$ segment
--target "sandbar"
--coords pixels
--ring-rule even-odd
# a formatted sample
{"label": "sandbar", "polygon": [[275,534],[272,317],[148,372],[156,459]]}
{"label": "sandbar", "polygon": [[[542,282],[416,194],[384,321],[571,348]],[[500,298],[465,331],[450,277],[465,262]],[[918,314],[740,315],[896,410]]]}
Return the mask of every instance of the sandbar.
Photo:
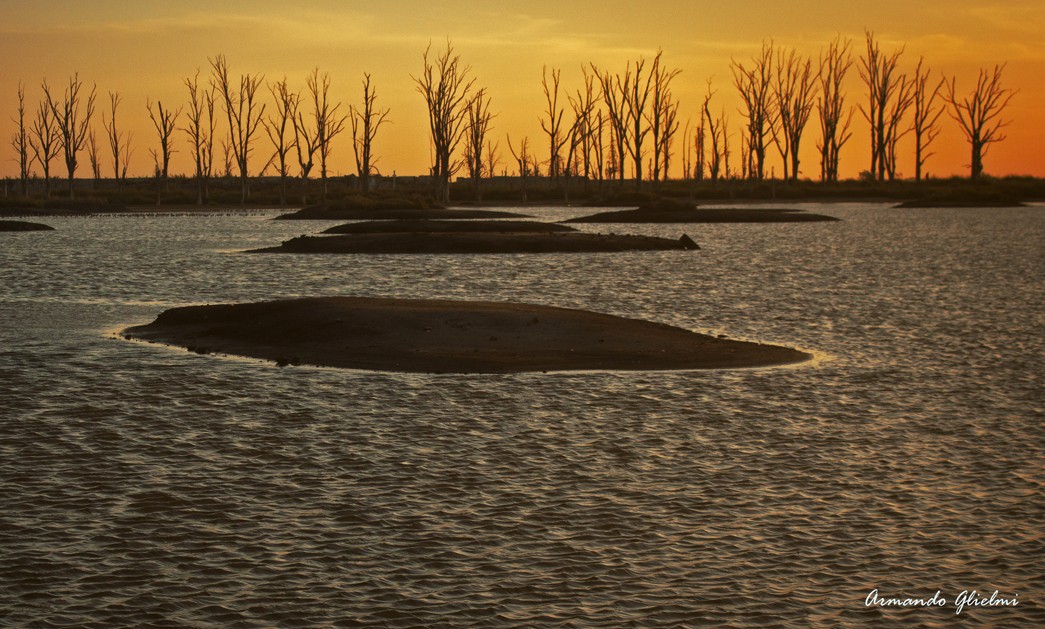
{"label": "sandbar", "polygon": [[377,220],[379,221],[356,222],[339,225],[324,230],[322,234],[354,234],[411,232],[416,233],[455,232],[519,233],[572,232],[576,229],[563,224],[532,221],[508,220],[471,220],[467,221],[451,220]]}
{"label": "sandbar", "polygon": [[839,221],[836,217],[806,212],[800,209],[778,208],[696,208],[651,209],[641,208],[628,210],[608,211],[566,220],[564,223],[785,223]]}
{"label": "sandbar", "polygon": [[663,324],[574,309],[515,303],[351,297],[317,297],[238,304],[179,307],[162,312],[153,323],[123,329],[124,338],[174,345],[199,353],[236,355],[274,361],[279,365],[297,364],[384,371],[438,373],[496,373],[591,370],[674,370],[759,367],[796,363],[811,359],[809,354],[785,347],[719,338]]}
{"label": "sandbar", "polygon": [[428,232],[405,231],[322,236],[301,236],[285,241],[279,246],[251,250],[246,253],[339,254],[506,254],[529,253],[573,253],[684,250],[700,249],[698,245],[686,235],[676,239],[636,235],[598,234],[575,231],[559,232]]}
{"label": "sandbar", "polygon": [[48,225],[33,222],[10,220],[0,220],[0,231],[9,232],[38,231],[51,231],[55,229]]}

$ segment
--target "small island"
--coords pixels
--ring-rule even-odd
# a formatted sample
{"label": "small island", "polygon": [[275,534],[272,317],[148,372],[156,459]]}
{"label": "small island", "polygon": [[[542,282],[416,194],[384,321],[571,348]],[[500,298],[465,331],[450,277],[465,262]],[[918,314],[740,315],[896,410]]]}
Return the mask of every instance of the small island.
{"label": "small island", "polygon": [[836,217],[806,212],[800,209],[780,208],[750,208],[744,207],[722,208],[706,208],[669,200],[665,200],[642,205],[636,209],[607,211],[566,220],[565,223],[785,223],[839,221]]}
{"label": "small island", "polygon": [[340,200],[311,205],[294,212],[277,216],[274,220],[373,220],[434,219],[484,219],[507,218],[525,218],[527,216],[515,213],[491,210],[471,209],[449,209],[430,203],[426,198],[415,195],[408,197],[396,197],[351,196]]}
{"label": "small island", "polygon": [[165,310],[150,324],[131,327],[121,332],[124,338],[179,346],[200,354],[221,353],[274,361],[281,366],[298,364],[383,371],[445,373],[497,373],[587,370],[668,370],[761,367],[808,361],[812,355],[786,347],[718,338],[667,325],[580,310],[516,303],[351,297],[318,297],[239,304],[192,306]]}
{"label": "small island", "polygon": [[53,231],[54,228],[45,224],[23,221],[11,220],[0,220],[0,232],[14,232],[37,231]]}
{"label": "small island", "polygon": [[249,250],[245,253],[334,254],[484,254],[595,253],[641,251],[695,250],[700,247],[685,233],[678,239],[636,235],[598,234],[575,231],[563,232],[536,231],[532,232],[429,231],[403,231],[399,232],[381,232],[323,236],[299,236],[283,242],[278,246]]}

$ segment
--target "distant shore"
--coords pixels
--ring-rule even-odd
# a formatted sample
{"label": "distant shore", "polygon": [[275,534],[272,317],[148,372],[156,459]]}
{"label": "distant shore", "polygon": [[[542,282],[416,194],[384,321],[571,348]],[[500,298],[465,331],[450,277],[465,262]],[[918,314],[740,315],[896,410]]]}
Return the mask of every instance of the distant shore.
{"label": "distant shore", "polygon": [[662,324],[579,310],[513,303],[349,297],[323,297],[228,305],[192,306],[167,310],[150,324],[131,327],[121,332],[125,338],[181,346],[197,353],[231,354],[273,361],[281,365],[302,364],[359,369],[412,372],[487,373],[587,370],[666,370],[759,367],[808,361],[811,355],[791,348],[713,337]]}

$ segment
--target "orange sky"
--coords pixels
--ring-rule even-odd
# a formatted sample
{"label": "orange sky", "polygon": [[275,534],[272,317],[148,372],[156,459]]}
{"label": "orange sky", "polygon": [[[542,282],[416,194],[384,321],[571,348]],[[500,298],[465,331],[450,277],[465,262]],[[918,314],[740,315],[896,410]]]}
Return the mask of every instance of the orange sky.
{"label": "orange sky", "polygon": [[[108,91],[118,91],[124,97],[118,115],[133,134],[131,175],[150,175],[157,141],[146,111],[147,98],[173,104],[187,100],[183,79],[208,66],[208,57],[225,54],[234,73],[263,73],[268,81],[287,76],[296,89],[304,89],[305,75],[315,66],[332,75],[334,97],[348,104],[361,100],[360,78],[369,71],[381,106],[391,109],[390,121],[377,136],[378,167],[385,173],[423,174],[430,166],[425,106],[410,77],[421,69],[421,54],[431,40],[439,47],[449,37],[481,86],[486,87],[496,114],[492,136],[506,149],[505,135],[528,136],[539,157],[547,159],[538,118],[544,106],[540,83],[542,65],[561,68],[563,87],[571,92],[580,86],[581,68],[589,63],[620,71],[628,61],[664,50],[664,62],[683,70],[672,86],[681,99],[681,120],[696,116],[708,78],[717,90],[713,107],[726,107],[737,143],[741,118],[729,68],[730,58],[745,60],[757,52],[764,38],[814,56],[836,33],[854,38],[854,53],[862,51],[864,28],[874,30],[886,52],[905,44],[902,66],[911,70],[921,55],[935,72],[957,76],[959,92],[971,89],[978,69],[1006,62],[1005,84],[1019,90],[1008,111],[1007,140],[992,147],[985,160],[987,174],[1045,176],[1045,117],[1039,104],[1045,101],[1045,4],[1038,0],[941,0],[867,2],[792,0],[786,4],[737,0],[727,5],[702,0],[569,2],[536,0],[523,4],[470,0],[365,3],[334,0],[291,3],[267,0],[158,3],[3,0],[0,6],[0,176],[17,176],[16,156],[10,145],[18,82],[26,84],[27,109],[33,110],[41,96],[40,83],[45,77],[58,91],[73,72],[98,87],[100,110],[108,106]],[[944,115],[941,135],[926,169],[934,175],[967,174],[968,150],[954,122]],[[842,177],[852,177],[869,166],[866,123],[856,114],[853,137],[842,151]],[[335,175],[355,172],[348,132],[335,141],[331,170]],[[803,177],[818,177],[815,113],[803,141]],[[171,172],[189,173],[189,146],[181,133]],[[849,104],[857,105],[866,98],[854,64],[849,81]],[[269,148],[265,139],[251,166],[259,169]],[[782,175],[780,160],[773,149],[768,168]],[[898,165],[902,175],[914,174],[909,156]],[[89,176],[88,159],[82,155],[77,175]],[[52,169],[64,177],[64,166],[54,162]],[[910,153],[909,142],[901,141],[901,152]],[[102,134],[100,116],[93,122]]]}

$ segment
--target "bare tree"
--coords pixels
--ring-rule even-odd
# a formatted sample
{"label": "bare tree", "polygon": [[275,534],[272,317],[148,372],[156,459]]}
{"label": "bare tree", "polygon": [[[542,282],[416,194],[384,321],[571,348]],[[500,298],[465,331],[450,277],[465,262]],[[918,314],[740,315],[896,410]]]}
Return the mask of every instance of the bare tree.
{"label": "bare tree", "polygon": [[272,159],[277,167],[280,179],[280,206],[286,205],[286,184],[289,173],[288,166],[288,154],[294,146],[293,130],[294,118],[300,96],[289,89],[287,78],[285,77],[280,81],[269,84],[269,90],[273,97],[275,106],[275,115],[270,115],[262,120],[267,134],[274,147],[274,153]]}
{"label": "bare tree", "polygon": [[511,142],[510,136],[506,136],[510,151],[517,164],[518,174],[521,182],[522,200],[527,201],[527,187],[528,178],[534,174],[534,158],[530,152],[529,147],[529,141],[527,137],[523,137],[520,143],[520,149],[517,153]]}
{"label": "bare tree", "polygon": [[[182,111],[181,107],[175,110],[164,108],[161,101],[157,101],[155,112],[151,101],[147,99],[147,108],[150,119],[158,135],[159,145],[159,152],[153,152],[158,169],[158,174],[161,180],[163,191],[167,191],[170,159],[174,151],[172,140],[176,126],[176,122]],[[158,204],[162,201],[158,192]]]}
{"label": "bare tree", "polygon": [[811,60],[800,55],[793,49],[786,51],[778,48],[776,69],[772,92],[778,124],[772,127],[773,139],[781,155],[784,165],[784,179],[797,181],[799,172],[801,138],[812,112],[816,90],[816,77],[813,73]]}
{"label": "bare tree", "polygon": [[257,92],[259,87],[263,82],[263,75],[241,75],[238,87],[233,84],[229,74],[229,67],[224,55],[219,55],[209,60],[212,67],[212,80],[218,94],[221,98],[226,113],[229,129],[229,140],[226,155],[230,152],[238,167],[241,184],[241,203],[246,203],[249,193],[248,165],[256,132],[261,123],[266,104],[259,102]]}
{"label": "bare tree", "polygon": [[662,51],[658,51],[651,70],[652,88],[652,103],[646,118],[651,137],[653,158],[651,175],[654,182],[659,181],[663,172],[665,181],[668,177],[671,139],[678,127],[677,117],[678,103],[674,98],[670,88],[671,82],[682,70],[669,68],[662,64]]}
{"label": "bare tree", "polygon": [[70,199],[74,198],[74,179],[79,151],[83,149],[94,110],[96,87],[92,86],[91,91],[84,103],[81,96],[83,85],[76,73],[70,79],[61,102],[51,97],[47,83],[43,83],[45,97],[52,111],[59,133],[59,141],[64,155],[68,176],[68,186]]}
{"label": "bare tree", "polygon": [[332,151],[332,140],[344,130],[344,124],[348,116],[339,115],[340,102],[332,103],[329,98],[330,80],[329,73],[324,73],[320,76],[318,67],[305,79],[312,100],[316,135],[316,144],[320,159],[320,171],[322,186],[322,198],[326,200],[328,192],[327,180],[328,170],[328,158]]}
{"label": "bare tree", "polygon": [[963,98],[956,93],[956,78],[945,83],[946,89],[945,99],[950,106],[949,113],[959,125],[971,148],[970,178],[975,181],[980,179],[983,173],[983,158],[991,145],[1007,138],[999,132],[1010,123],[1001,118],[1016,91],[1002,87],[1001,81],[1004,64],[995,66],[992,72],[982,68],[979,73],[976,86],[973,91]]}
{"label": "bare tree", "polygon": [[298,107],[300,103],[296,101],[294,105],[295,109],[293,113],[294,125],[294,145],[299,166],[299,174],[301,181],[302,204],[308,204],[308,177],[314,166],[314,157],[319,147],[318,140],[319,135],[315,127],[307,122],[303,114]]}
{"label": "bare tree", "polygon": [[746,147],[748,175],[759,180],[764,179],[767,138],[771,136],[775,123],[771,97],[773,46],[772,42],[763,42],[760,55],[752,58],[752,64],[750,68],[733,60],[731,66],[735,85],[743,101],[747,123]]}
{"label": "bare tree", "polygon": [[376,89],[372,87],[370,74],[365,73],[363,80],[363,104],[361,109],[350,105],[350,115],[353,147],[360,187],[363,192],[368,192],[370,188],[370,178],[377,161],[373,153],[373,147],[377,132],[382,124],[386,122],[390,109],[382,110],[375,108],[376,98]]}
{"label": "bare tree", "polygon": [[548,79],[548,69],[546,65],[542,69],[542,85],[547,107],[545,114],[548,118],[539,120],[542,129],[548,137],[549,150],[548,171],[550,177],[555,178],[559,176],[562,169],[562,149],[567,141],[567,135],[563,130],[563,117],[566,109],[559,105],[560,77],[560,70],[552,69],[551,73],[552,79],[550,87]]}
{"label": "bare tree", "polygon": [[938,82],[930,84],[930,71],[927,67],[923,70],[923,59],[919,58],[912,81],[912,95],[913,119],[911,129],[914,135],[915,145],[915,181],[922,181],[924,165],[928,158],[934,154],[928,150],[939,133],[937,122],[944,110],[943,105],[937,106],[937,100],[945,82],[942,77]]}
{"label": "bare tree", "polygon": [[819,74],[820,94],[817,105],[821,128],[821,136],[817,146],[820,153],[821,181],[837,181],[840,151],[851,136],[850,127],[853,114],[852,107],[846,109],[843,87],[845,76],[852,65],[851,40],[836,37],[820,55],[820,70]]}
{"label": "bare tree", "polygon": [[861,112],[870,125],[871,139],[871,174],[878,180],[885,180],[886,176],[895,174],[895,164],[890,154],[895,152],[895,142],[898,138],[899,118],[910,105],[910,86],[904,74],[898,72],[898,62],[903,52],[903,47],[888,55],[881,52],[879,44],[871,31],[866,31],[866,53],[861,59],[860,76],[868,88],[868,109],[860,108]]}
{"label": "bare tree", "polygon": [[26,125],[25,94],[24,86],[20,81],[17,90],[18,103],[17,108],[17,117],[11,120],[17,124],[17,130],[11,140],[11,146],[16,151],[19,167],[19,177],[22,197],[28,197],[28,182],[30,162],[29,153],[30,149],[29,142],[29,131]]}
{"label": "bare tree", "polygon": [[598,99],[596,95],[595,86],[596,77],[588,72],[587,68],[582,66],[583,80],[583,90],[578,88],[575,98],[569,97],[571,105],[575,115],[576,136],[579,143],[578,147],[580,166],[577,170],[577,175],[583,175],[586,189],[590,183],[592,171],[599,168],[593,169],[594,135],[596,131],[595,118],[597,111]]}
{"label": "bare tree", "polygon": [[50,167],[51,161],[57,157],[61,149],[60,142],[60,133],[49,103],[46,97],[39,104],[36,116],[32,122],[29,143],[34,155],[33,161],[39,163],[43,171],[45,191],[45,196],[49,199],[51,192],[51,186]]}
{"label": "bare tree", "polygon": [[499,143],[495,143],[491,140],[487,140],[485,150],[485,168],[489,176],[495,176],[497,166],[499,165],[500,161]]}
{"label": "bare tree", "polygon": [[[482,201],[481,186],[481,180],[484,170],[483,148],[487,141],[486,137],[490,127],[490,122],[493,116],[489,111],[490,99],[486,96],[485,89],[479,89],[471,99],[467,106],[468,123],[465,138],[465,159],[468,171],[473,183],[475,199],[477,203]],[[492,176],[492,169],[486,172]]]}
{"label": "bare tree", "polygon": [[423,54],[423,71],[420,77],[413,77],[419,93],[424,97],[428,109],[433,157],[432,175],[437,179],[439,186],[438,197],[441,202],[449,203],[450,177],[460,168],[460,163],[453,160],[453,154],[462,137],[468,100],[475,79],[469,78],[470,67],[461,65],[460,56],[454,53],[452,44],[448,40],[446,50],[430,61],[431,43]]}
{"label": "bare tree", "polygon": [[211,176],[213,167],[213,152],[215,125],[214,113],[215,97],[214,91],[211,87],[201,91],[199,81],[199,69],[194,77],[183,79],[189,93],[189,107],[187,113],[188,125],[182,129],[188,136],[193,149],[195,174],[197,186],[197,205],[202,205],[208,197],[208,181]]}
{"label": "bare tree", "polygon": [[606,118],[610,128],[609,164],[606,171],[610,177],[616,176],[623,183],[625,176],[623,165],[626,157],[628,142],[628,109],[632,78],[630,64],[626,68],[624,75],[613,75],[608,72],[601,72],[592,64],[592,69],[599,81],[601,88],[601,97],[606,106]]}
{"label": "bare tree", "polygon": [[630,130],[628,150],[632,158],[636,185],[636,189],[641,189],[643,176],[642,161],[644,155],[643,146],[645,138],[650,133],[650,127],[644,125],[645,113],[652,91],[653,82],[656,76],[662,53],[658,52],[653,63],[653,68],[643,81],[642,75],[646,60],[640,57],[635,63],[634,79],[631,83],[631,89],[627,91],[627,117]]}
{"label": "bare tree", "polygon": [[120,188],[121,174],[125,175],[127,166],[126,162],[130,153],[129,145],[130,141],[130,134],[119,130],[116,124],[116,117],[117,109],[121,99],[118,92],[109,92],[110,104],[110,114],[107,122],[103,112],[102,121],[113,162],[113,176],[118,190]]}
{"label": "bare tree", "polygon": [[92,188],[97,187],[98,183],[101,178],[99,153],[94,130],[93,129],[88,133],[87,147],[87,151],[90,165],[93,177]]}

